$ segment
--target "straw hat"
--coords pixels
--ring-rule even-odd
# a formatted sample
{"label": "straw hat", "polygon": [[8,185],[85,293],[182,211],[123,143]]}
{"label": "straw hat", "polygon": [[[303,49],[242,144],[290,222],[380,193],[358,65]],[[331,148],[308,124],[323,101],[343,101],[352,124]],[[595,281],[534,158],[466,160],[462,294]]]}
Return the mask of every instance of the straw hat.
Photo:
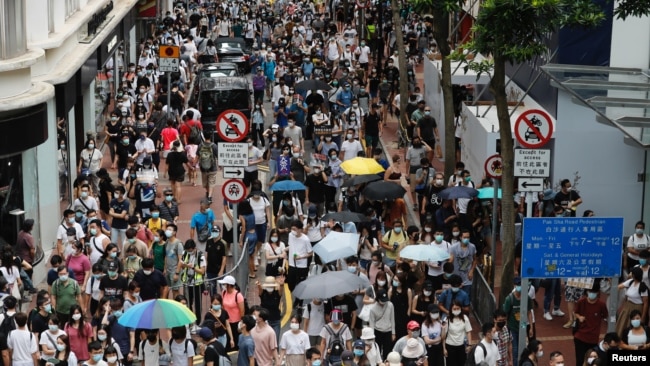
{"label": "straw hat", "polygon": [[261,287],[266,288],[275,288],[277,284],[276,281],[275,277],[271,276],[266,276],[268,277],[265,277],[264,281],[261,285]]}

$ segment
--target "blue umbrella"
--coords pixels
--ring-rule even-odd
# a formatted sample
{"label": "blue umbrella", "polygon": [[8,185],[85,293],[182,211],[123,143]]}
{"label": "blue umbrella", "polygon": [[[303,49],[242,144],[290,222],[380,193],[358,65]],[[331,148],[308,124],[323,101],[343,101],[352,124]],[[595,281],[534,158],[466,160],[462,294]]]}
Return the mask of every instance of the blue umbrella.
{"label": "blue umbrella", "polygon": [[469,199],[477,196],[479,192],[475,189],[470,187],[460,186],[455,186],[444,189],[439,194],[438,192],[438,196],[443,199],[454,199],[465,198]]}
{"label": "blue umbrella", "polygon": [[[478,189],[478,198],[481,199],[493,199],[494,197],[494,187],[484,187],[486,188],[482,188]],[[502,191],[500,187],[497,192],[497,198],[500,199],[502,198]]]}
{"label": "blue umbrella", "polygon": [[270,187],[271,191],[295,191],[304,190],[307,188],[301,182],[293,180],[283,180],[281,181],[276,182]]}

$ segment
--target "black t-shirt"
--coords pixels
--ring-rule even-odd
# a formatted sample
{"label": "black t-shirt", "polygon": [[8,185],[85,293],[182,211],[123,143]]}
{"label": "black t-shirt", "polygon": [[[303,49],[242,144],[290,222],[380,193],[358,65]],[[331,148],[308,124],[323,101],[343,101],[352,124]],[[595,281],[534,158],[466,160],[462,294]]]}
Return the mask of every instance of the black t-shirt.
{"label": "black t-shirt", "polygon": [[365,118],[365,133],[369,136],[373,136],[375,137],[379,136],[379,131],[380,115],[377,113],[369,113]]}
{"label": "black t-shirt", "polygon": [[442,204],[442,200],[439,196],[439,193],[447,187],[443,186],[438,187],[434,185],[430,185],[427,194],[427,212],[431,212],[435,216],[435,211],[439,209]]}
{"label": "black t-shirt", "polygon": [[48,315],[44,317],[38,312],[32,312],[30,313],[31,317],[31,332],[40,334],[41,333],[49,329],[48,323],[49,319],[49,313]]}
{"label": "black t-shirt", "polygon": [[123,169],[127,168],[128,157],[136,154],[137,150],[133,144],[125,145],[121,142],[119,142],[116,149],[116,153],[118,157],[118,168]]}
{"label": "black t-shirt", "polygon": [[225,355],[226,353],[225,349],[223,345],[217,341],[208,344],[205,349],[204,360],[205,364],[212,361],[215,366],[219,366],[219,355]]}
{"label": "black t-shirt", "polygon": [[217,241],[211,238],[206,242],[206,259],[207,261],[206,272],[212,273],[216,275],[220,272],[222,262],[225,255],[225,242],[221,239]]}
{"label": "black t-shirt", "polygon": [[[305,162],[304,159],[291,158],[290,169],[293,174],[294,178],[294,180],[300,182],[304,182],[305,178],[305,173],[304,166]],[[302,165],[299,161],[300,159],[303,163]]]}
{"label": "black t-shirt", "polygon": [[150,275],[145,275],[141,268],[134,276],[133,280],[137,282],[140,286],[141,290],[140,295],[143,301],[159,298],[162,294],[160,293],[161,287],[166,287],[167,283],[165,278],[161,271],[154,269]]}
{"label": "black t-shirt", "polygon": [[435,139],[435,134],[434,129],[438,126],[434,118],[430,116],[423,116],[418,122],[418,127],[420,128],[420,132],[421,136],[424,141],[430,141]]}
{"label": "black t-shirt", "polygon": [[335,297],[330,300],[327,304],[325,310],[327,315],[334,309],[341,310],[343,318],[341,321],[345,323],[349,326],[351,326],[352,312],[357,310],[357,306],[355,301],[352,297],[348,295],[344,295],[343,299],[339,299]]}
{"label": "black t-shirt", "polygon": [[[561,191],[557,192],[555,197],[554,199],[554,203],[563,207],[566,208],[566,207],[570,201],[574,201],[580,198],[579,194],[572,190],[566,194]],[[571,216],[575,218],[576,214],[575,210],[571,210]]]}
{"label": "black t-shirt", "polygon": [[308,198],[310,202],[315,203],[320,203],[324,202],[325,183],[322,178],[322,174],[314,175],[316,174],[311,174],[307,176],[305,184],[306,187],[309,188],[309,193]]}
{"label": "black t-shirt", "polygon": [[183,164],[189,162],[185,153],[175,151],[171,151],[168,155],[166,159],[168,166],[168,172],[171,177],[179,177],[186,173]]}
{"label": "black t-shirt", "polygon": [[99,185],[100,190],[99,201],[99,206],[102,211],[108,212],[110,207],[109,208],[108,193],[110,192],[112,197],[114,192],[114,188],[111,182],[107,180],[101,179]]}
{"label": "black t-shirt", "polygon": [[261,306],[269,311],[269,321],[281,320],[282,316],[280,310],[280,305],[281,297],[278,291],[269,292],[265,290],[260,293],[260,306]]}
{"label": "black t-shirt", "polygon": [[117,278],[113,279],[109,278],[109,276],[103,276],[100,281],[100,285],[99,286],[100,290],[104,291],[104,296],[115,297],[120,298],[124,302],[124,292],[128,291],[128,282],[126,278],[118,274]]}

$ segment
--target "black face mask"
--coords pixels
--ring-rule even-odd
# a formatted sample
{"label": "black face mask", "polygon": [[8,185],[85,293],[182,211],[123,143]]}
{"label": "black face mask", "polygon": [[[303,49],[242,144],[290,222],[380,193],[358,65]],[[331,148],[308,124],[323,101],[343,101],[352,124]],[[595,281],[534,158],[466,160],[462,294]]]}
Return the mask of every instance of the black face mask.
{"label": "black face mask", "polygon": [[498,321],[500,322],[496,322],[497,327],[501,329],[502,328],[506,325],[506,322],[504,321]]}
{"label": "black face mask", "polygon": [[147,337],[148,340],[152,342],[156,341],[157,337],[157,335],[155,334],[148,334]]}

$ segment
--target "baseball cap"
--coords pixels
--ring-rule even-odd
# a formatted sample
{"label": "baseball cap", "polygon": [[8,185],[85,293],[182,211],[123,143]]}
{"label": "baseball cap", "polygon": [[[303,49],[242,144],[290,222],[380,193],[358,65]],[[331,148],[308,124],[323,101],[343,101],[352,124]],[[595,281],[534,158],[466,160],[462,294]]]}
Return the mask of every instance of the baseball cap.
{"label": "baseball cap", "polygon": [[313,219],[314,218],[317,216],[317,206],[312,204],[312,205],[309,206],[308,213],[308,217]]}
{"label": "baseball cap", "polygon": [[113,271],[118,270],[118,265],[116,261],[112,261],[108,263],[107,270],[109,271]]}
{"label": "baseball cap", "polygon": [[521,285],[521,278],[519,277],[515,277],[514,280],[514,284],[517,285]]}
{"label": "baseball cap", "polygon": [[365,350],[365,342],[361,339],[357,339],[353,344],[353,349],[360,349]]}
{"label": "baseball cap", "polygon": [[351,350],[346,350],[341,353],[341,365],[344,366],[349,366],[356,365],[354,362],[354,354]]}
{"label": "baseball cap", "polygon": [[389,299],[386,291],[382,289],[379,289],[377,293],[377,301],[382,302],[380,303],[385,303],[389,301]]}
{"label": "baseball cap", "polygon": [[407,329],[409,330],[413,330],[420,329],[420,325],[415,321],[412,320],[407,323]]}
{"label": "baseball cap", "polygon": [[433,284],[429,281],[425,281],[423,285],[423,289],[425,290],[429,290],[429,291],[433,290]]}
{"label": "baseball cap", "polygon": [[213,332],[210,328],[206,327],[202,327],[199,331],[198,334],[203,340],[209,340],[213,338],[214,337]]}
{"label": "baseball cap", "polygon": [[222,279],[217,282],[221,284],[231,285],[235,285],[236,283],[235,279],[233,276],[227,275],[229,276],[226,276]]}

